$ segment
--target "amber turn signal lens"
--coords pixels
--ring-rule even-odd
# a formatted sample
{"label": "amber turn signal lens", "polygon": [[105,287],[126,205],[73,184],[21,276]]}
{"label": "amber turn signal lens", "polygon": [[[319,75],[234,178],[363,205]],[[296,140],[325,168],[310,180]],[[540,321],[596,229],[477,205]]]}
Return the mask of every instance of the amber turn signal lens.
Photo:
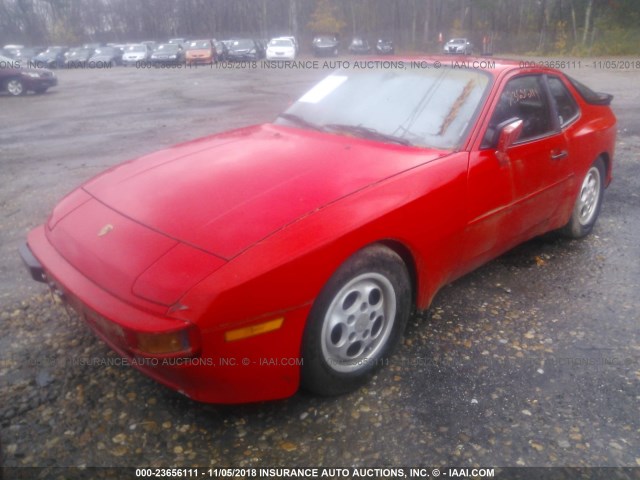
{"label": "amber turn signal lens", "polygon": [[189,351],[190,349],[188,334],[187,330],[175,331],[176,332],[153,334],[155,333],[136,333],[137,343],[136,350],[142,353],[157,355],[168,354]]}
{"label": "amber turn signal lens", "polygon": [[276,319],[242,328],[231,330],[225,332],[225,340],[228,342],[235,341],[254,336],[280,329],[285,319],[281,317]]}

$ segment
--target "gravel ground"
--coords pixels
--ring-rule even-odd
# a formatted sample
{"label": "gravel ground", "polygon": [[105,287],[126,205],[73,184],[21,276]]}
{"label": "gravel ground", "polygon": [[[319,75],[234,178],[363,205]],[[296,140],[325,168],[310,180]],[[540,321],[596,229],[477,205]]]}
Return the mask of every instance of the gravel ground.
{"label": "gravel ground", "polygon": [[412,316],[403,346],[371,384],[352,394],[336,398],[321,398],[302,393],[284,401],[238,406],[196,404],[118,362],[118,357],[21,270],[15,249],[28,229],[43,221],[59,196],[96,172],[127,158],[212,131],[268,120],[324,72],[217,72],[217,76],[191,72],[157,74],[126,69],[111,72],[60,72],[60,86],[43,97],[1,98],[0,126],[0,273],[0,327],[0,419],[3,466],[46,466],[35,473],[12,469],[4,472],[22,478],[56,478],[50,467],[75,466],[183,467],[187,466],[244,467],[273,466],[640,466],[640,339],[638,319],[640,308],[640,160],[640,131],[635,106],[640,72],[573,71],[573,75],[594,87],[614,92],[620,126],[615,175],[594,234],[582,241],[569,241],[551,236],[531,241],[443,289],[428,312]]}

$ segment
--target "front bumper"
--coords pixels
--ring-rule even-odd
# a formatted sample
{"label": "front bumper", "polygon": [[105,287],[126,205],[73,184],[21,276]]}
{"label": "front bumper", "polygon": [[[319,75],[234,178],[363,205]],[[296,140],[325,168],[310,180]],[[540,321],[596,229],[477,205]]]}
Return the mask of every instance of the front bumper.
{"label": "front bumper", "polygon": [[143,64],[145,64],[149,61],[145,58],[123,58],[122,61],[122,65],[125,66],[129,66]]}
{"label": "front bumper", "polygon": [[26,242],[19,246],[19,253],[23,261],[33,280],[44,283],[46,283],[46,275],[43,267],[40,263],[32,253]]}
{"label": "front bumper", "polygon": [[182,58],[176,58],[172,59],[168,58],[151,58],[149,62],[153,65],[179,65],[184,63],[184,59]]}
{"label": "front bumper", "polygon": [[335,55],[337,51],[338,46],[335,46],[331,47],[313,47],[314,54],[317,56],[328,56]]}
{"label": "front bumper", "polygon": [[227,57],[227,60],[233,62],[233,61],[242,62],[247,62],[249,61],[254,62],[259,60],[259,55],[256,53],[250,54],[252,53],[237,54],[233,53],[229,53]]}
{"label": "front bumper", "polygon": [[291,61],[295,60],[295,53],[267,53],[266,56],[266,60],[271,61]]}
{"label": "front bumper", "polygon": [[[225,341],[224,332],[211,326],[199,331],[200,343],[198,353],[188,358],[146,357],[142,358],[124,347],[119,337],[123,328],[152,333],[169,330],[188,322],[166,316],[162,307],[152,305],[147,309],[135,306],[103,290],[68,263],[49,242],[45,233],[45,226],[29,232],[28,243],[20,247],[20,254],[32,278],[37,281],[47,283],[54,293],[75,310],[97,335],[132,366],[164,385],[198,401],[214,403],[243,403],[283,398],[293,395],[299,387],[300,364],[292,359],[298,347],[282,348],[290,338],[286,328],[268,334],[231,342]],[[310,305],[286,312],[286,325],[303,324],[309,312]]]}

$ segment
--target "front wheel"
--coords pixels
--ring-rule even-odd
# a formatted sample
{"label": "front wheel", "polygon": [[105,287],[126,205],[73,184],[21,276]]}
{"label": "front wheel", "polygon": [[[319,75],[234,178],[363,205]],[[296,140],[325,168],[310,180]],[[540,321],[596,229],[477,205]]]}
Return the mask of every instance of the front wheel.
{"label": "front wheel", "polygon": [[7,92],[13,96],[18,96],[26,94],[26,88],[22,80],[15,78],[17,79],[11,79],[7,82],[6,86]]}
{"label": "front wheel", "polygon": [[606,172],[604,161],[599,157],[592,165],[586,174],[581,185],[574,207],[571,218],[565,227],[561,230],[564,235],[575,239],[584,237],[591,232],[595,224],[601,208],[604,190],[604,180]]}
{"label": "front wheel", "polygon": [[314,303],[305,331],[303,342],[303,352],[302,385],[308,390],[321,395],[337,395],[355,390],[367,381],[387,360],[402,335],[411,310],[411,290],[407,268],[398,254],[383,246],[377,245],[362,250],[346,261],[329,280]]}

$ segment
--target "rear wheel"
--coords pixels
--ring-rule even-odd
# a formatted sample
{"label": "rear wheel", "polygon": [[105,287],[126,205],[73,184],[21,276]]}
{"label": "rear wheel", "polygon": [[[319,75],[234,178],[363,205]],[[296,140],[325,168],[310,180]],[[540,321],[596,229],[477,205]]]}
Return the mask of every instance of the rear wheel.
{"label": "rear wheel", "polygon": [[604,189],[604,180],[606,172],[604,161],[599,157],[589,169],[583,179],[574,207],[571,218],[565,227],[561,230],[563,234],[571,238],[581,238],[589,234],[592,230],[598,217],[602,204]]}
{"label": "rear wheel", "polygon": [[303,352],[302,386],[311,391],[323,395],[336,395],[355,390],[368,380],[379,368],[388,362],[388,357],[400,339],[410,313],[411,293],[409,277],[405,264],[397,254],[384,246],[376,245],[360,251],[344,263],[328,281],[313,306],[304,335]]}
{"label": "rear wheel", "polygon": [[47,90],[48,87],[39,87],[34,89],[35,93],[40,94],[44,94]]}

